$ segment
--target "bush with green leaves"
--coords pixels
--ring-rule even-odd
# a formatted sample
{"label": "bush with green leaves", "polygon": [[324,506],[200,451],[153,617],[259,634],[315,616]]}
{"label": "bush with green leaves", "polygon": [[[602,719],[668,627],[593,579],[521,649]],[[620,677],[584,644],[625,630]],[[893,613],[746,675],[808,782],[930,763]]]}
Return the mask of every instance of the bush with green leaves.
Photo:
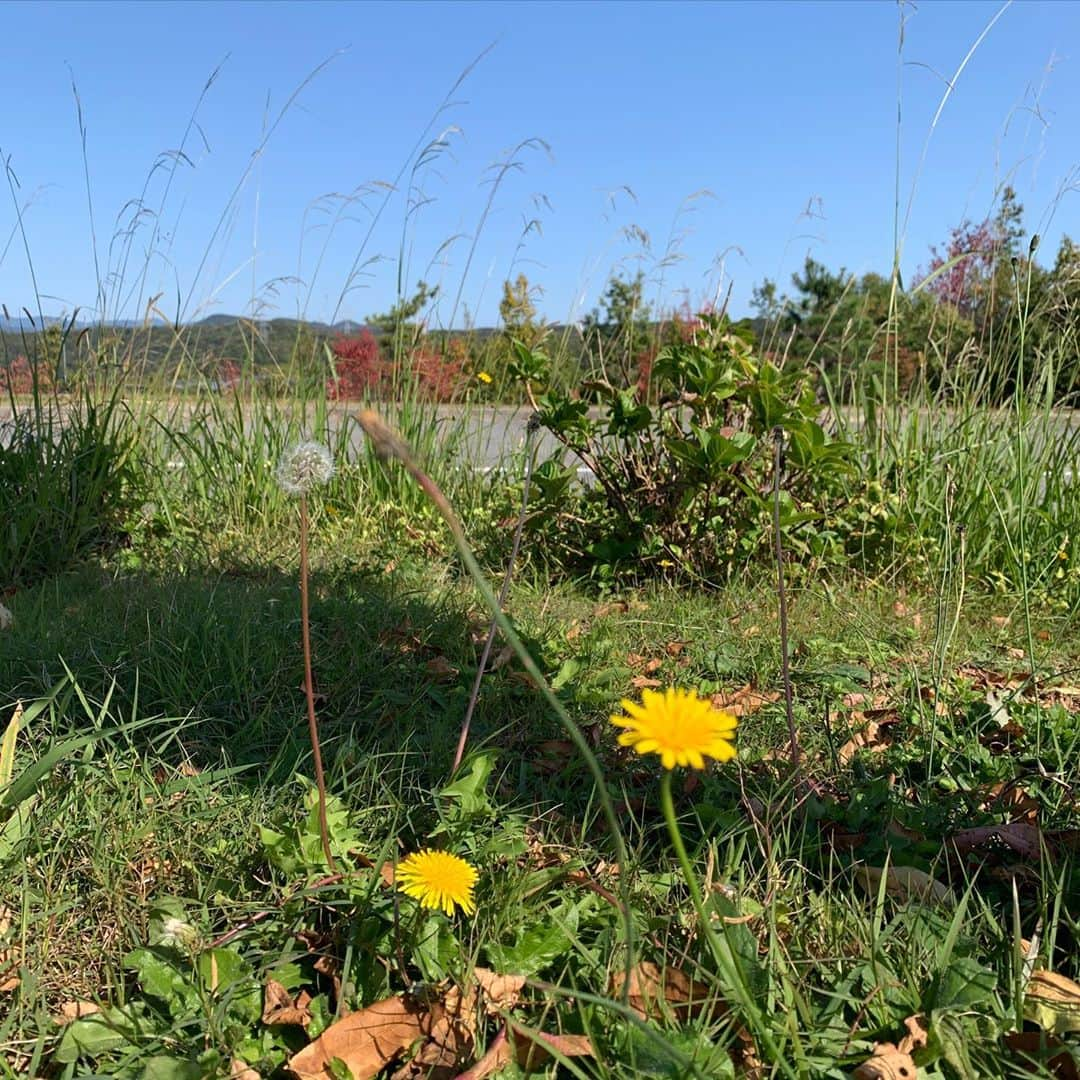
{"label": "bush with green leaves", "polygon": [[[852,446],[827,434],[809,371],[780,367],[756,354],[754,346],[721,315],[705,314],[689,339],[668,344],[655,358],[648,387],[623,387],[601,380],[589,384],[587,392],[575,397],[550,386],[548,358],[519,344],[516,369],[520,378],[545,391],[536,398],[539,422],[564,448],[537,468],[535,476],[539,497],[531,527],[561,541],[552,548],[572,570],[591,572],[604,580],[655,575],[721,577],[769,553],[772,535],[776,439],[783,439],[779,512],[787,545],[803,554],[821,554],[830,536],[816,528],[840,509],[844,477],[854,466]],[[578,482],[578,463],[588,471],[584,482]]]}

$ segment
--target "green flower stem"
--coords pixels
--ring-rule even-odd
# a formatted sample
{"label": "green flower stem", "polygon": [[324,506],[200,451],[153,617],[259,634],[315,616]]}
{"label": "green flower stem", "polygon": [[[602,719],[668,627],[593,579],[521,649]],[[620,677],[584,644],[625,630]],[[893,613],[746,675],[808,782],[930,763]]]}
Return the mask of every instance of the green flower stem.
{"label": "green flower stem", "polygon": [[672,770],[664,770],[660,790],[662,811],[667,825],[669,835],[689,891],[701,928],[721,972],[737,999],[742,1010],[755,1029],[753,1034],[760,1037],[771,1060],[792,1080],[798,1080],[798,1075],[789,1062],[783,1059],[769,1029],[746,984],[725,934],[718,935],[706,910],[702,893],[680,833],[672,795]]}

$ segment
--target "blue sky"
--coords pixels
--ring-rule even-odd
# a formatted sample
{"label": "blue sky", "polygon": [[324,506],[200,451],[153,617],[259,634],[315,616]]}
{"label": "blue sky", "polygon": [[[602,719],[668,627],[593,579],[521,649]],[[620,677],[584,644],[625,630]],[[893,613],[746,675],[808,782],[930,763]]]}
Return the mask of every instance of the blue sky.
{"label": "blue sky", "polygon": [[[540,307],[551,320],[578,319],[593,306],[609,274],[645,270],[652,299],[697,304],[731,285],[733,312],[747,314],[753,285],[770,276],[785,286],[808,252],[834,268],[889,273],[894,245],[898,83],[900,78],[901,217],[945,86],[1001,4],[932,0],[900,9],[887,0],[838,3],[446,3],[427,4],[8,3],[1,9],[6,47],[0,69],[0,149],[20,187],[0,190],[0,302],[37,311],[27,247],[45,315],[94,308],[102,294],[106,317],[138,317],[156,294],[161,312],[189,319],[220,312],[360,319],[393,303],[400,271],[409,288],[421,277],[441,285],[435,323],[495,322],[502,280],[521,271],[544,290]],[[1062,231],[1080,235],[1080,196],[1072,189],[1080,159],[1080,4],[1030,1],[1009,5],[961,72],[932,134],[904,238],[902,266],[909,280],[953,223],[986,215],[1001,182],[1014,183],[1050,258]],[[72,77],[83,109],[97,269]],[[416,150],[445,131],[445,145],[414,170]],[[492,194],[493,164],[514,162]],[[896,57],[900,14],[905,18],[903,68]],[[455,92],[455,80],[481,57]]]}

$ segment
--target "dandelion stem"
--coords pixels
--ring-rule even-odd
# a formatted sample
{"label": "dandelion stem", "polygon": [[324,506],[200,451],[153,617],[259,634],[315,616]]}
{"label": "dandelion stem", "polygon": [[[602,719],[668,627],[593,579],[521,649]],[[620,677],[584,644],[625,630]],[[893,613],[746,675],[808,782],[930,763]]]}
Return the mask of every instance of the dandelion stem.
{"label": "dandelion stem", "polygon": [[681,836],[675,812],[672,794],[672,771],[664,769],[660,790],[662,813],[703,934],[707,940],[717,965],[748,1019],[753,1025],[772,1061],[792,1080],[797,1080],[797,1075],[790,1064],[782,1056],[753,999],[725,934],[717,934],[705,906],[702,892]]}
{"label": "dandelion stem", "polygon": [[304,683],[309,731],[318,796],[318,809],[320,833],[324,853],[330,872],[336,872],[336,866],[331,852],[327,819],[327,795],[315,709],[310,637],[309,603],[308,514],[306,492],[300,494],[300,565],[301,627],[304,663]]}

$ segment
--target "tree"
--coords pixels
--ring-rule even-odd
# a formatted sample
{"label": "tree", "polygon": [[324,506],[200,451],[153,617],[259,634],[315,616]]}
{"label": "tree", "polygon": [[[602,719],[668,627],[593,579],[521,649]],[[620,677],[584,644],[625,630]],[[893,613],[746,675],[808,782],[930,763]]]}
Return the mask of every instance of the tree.
{"label": "tree", "polygon": [[517,340],[530,349],[535,346],[543,335],[543,327],[536,322],[537,311],[532,299],[534,290],[524,273],[519,273],[512,284],[508,279],[503,286],[503,297],[499,306],[499,313],[507,339]]}
{"label": "tree", "polygon": [[414,321],[436,297],[439,290],[439,286],[429,286],[425,281],[419,280],[414,294],[408,298],[401,298],[388,312],[374,314],[367,317],[369,327],[390,339],[390,351],[396,352],[400,349],[408,349],[418,344],[423,332],[423,325]]}
{"label": "tree", "polygon": [[644,274],[640,272],[632,279],[611,278],[599,304],[583,321],[582,326],[586,350],[609,382],[625,385],[631,381],[631,370],[650,345],[650,305],[644,301]]}
{"label": "tree", "polygon": [[942,252],[932,245],[930,265],[925,277],[932,278],[927,287],[934,297],[951,305],[963,316],[974,323],[981,339],[991,341],[999,337],[1012,312],[1015,295],[1016,274],[1023,275],[1027,268],[1027,254],[1022,250],[1023,228],[1023,207],[1011,185],[1002,190],[995,215],[977,223],[966,219],[953,228]]}

